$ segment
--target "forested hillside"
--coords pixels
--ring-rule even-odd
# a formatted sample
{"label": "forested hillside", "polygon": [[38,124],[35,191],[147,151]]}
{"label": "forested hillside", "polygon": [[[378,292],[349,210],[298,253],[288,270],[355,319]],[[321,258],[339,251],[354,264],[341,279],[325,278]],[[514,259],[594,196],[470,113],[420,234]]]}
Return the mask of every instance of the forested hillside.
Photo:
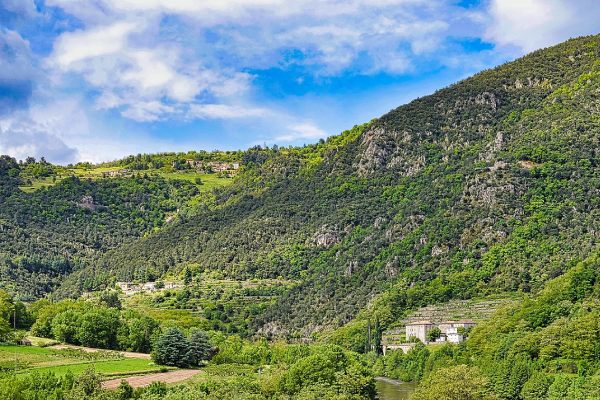
{"label": "forested hillside", "polygon": [[356,326],[373,313],[384,326],[402,315],[407,309],[456,298],[468,298],[503,292],[538,292],[548,280],[560,275],[598,248],[600,209],[599,141],[600,137],[600,36],[578,38],[531,54],[516,61],[482,73],[396,109],[374,121],[317,144],[301,148],[251,149],[242,155],[245,168],[232,185],[215,192],[214,202],[195,207],[174,223],[137,241],[127,241],[89,262],[65,281],[58,293],[73,296],[118,279],[143,280],[169,273],[176,275],[188,270],[196,277],[215,272],[230,278],[283,278],[299,281],[252,323],[255,330],[271,335],[305,336],[355,320]]}
{"label": "forested hillside", "polygon": [[458,345],[428,346],[419,343],[408,355],[398,351],[376,359],[373,368],[375,373],[407,381],[422,381],[414,396],[415,400],[451,398],[536,400],[553,399],[597,399],[600,394],[598,383],[598,342],[600,335],[600,328],[598,324],[599,264],[598,253],[594,253],[561,276],[549,281],[541,291],[522,302],[516,302],[501,309],[487,321],[477,326],[470,332],[468,340]]}
{"label": "forested hillside", "polygon": [[48,293],[69,273],[85,266],[107,249],[118,247],[158,228],[165,223],[167,216],[174,213],[199,193],[197,186],[189,182],[177,180],[168,180],[158,177],[136,176],[127,178],[96,180],[69,177],[48,188],[42,188],[31,193],[25,193],[19,189],[21,171],[31,169],[31,165],[19,165],[15,160],[3,156],[0,161],[0,281],[3,287],[15,293],[23,300],[30,300]]}

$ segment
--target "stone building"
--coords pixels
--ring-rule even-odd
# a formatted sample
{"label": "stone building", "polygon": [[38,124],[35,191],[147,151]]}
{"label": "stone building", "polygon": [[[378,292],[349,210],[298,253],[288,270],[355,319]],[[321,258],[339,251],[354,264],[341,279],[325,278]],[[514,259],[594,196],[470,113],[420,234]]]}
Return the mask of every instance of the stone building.
{"label": "stone building", "polygon": [[428,321],[416,321],[406,325],[406,340],[409,341],[413,338],[418,338],[421,342],[426,343],[428,342],[427,338],[427,334],[435,325]]}

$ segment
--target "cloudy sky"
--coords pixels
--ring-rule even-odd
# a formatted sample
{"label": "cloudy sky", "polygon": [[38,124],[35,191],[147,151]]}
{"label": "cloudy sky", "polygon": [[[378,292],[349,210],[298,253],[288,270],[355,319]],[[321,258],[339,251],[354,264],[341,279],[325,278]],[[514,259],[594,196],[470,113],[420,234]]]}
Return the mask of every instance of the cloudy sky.
{"label": "cloudy sky", "polygon": [[134,153],[196,149],[239,149],[258,144],[299,145],[309,143],[380,115],[401,104],[477,72],[538,49],[579,35],[600,33],[600,6],[593,0],[157,0],[0,0],[0,152],[22,159],[30,155],[61,163],[109,160]]}

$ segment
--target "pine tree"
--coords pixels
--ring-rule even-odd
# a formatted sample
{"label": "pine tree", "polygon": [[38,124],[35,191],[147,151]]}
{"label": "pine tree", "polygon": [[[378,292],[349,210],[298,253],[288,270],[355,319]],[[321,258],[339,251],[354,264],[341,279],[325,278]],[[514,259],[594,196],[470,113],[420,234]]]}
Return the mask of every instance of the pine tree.
{"label": "pine tree", "polygon": [[189,353],[188,357],[191,361],[193,365],[200,365],[203,361],[207,361],[211,359],[214,353],[214,349],[206,332],[200,330],[196,330],[191,333],[189,340]]}
{"label": "pine tree", "polygon": [[154,348],[153,357],[155,362],[160,365],[164,365],[182,367],[188,367],[194,364],[193,361],[189,359],[190,351],[190,345],[183,333],[179,328],[174,327],[170,328],[158,338]]}

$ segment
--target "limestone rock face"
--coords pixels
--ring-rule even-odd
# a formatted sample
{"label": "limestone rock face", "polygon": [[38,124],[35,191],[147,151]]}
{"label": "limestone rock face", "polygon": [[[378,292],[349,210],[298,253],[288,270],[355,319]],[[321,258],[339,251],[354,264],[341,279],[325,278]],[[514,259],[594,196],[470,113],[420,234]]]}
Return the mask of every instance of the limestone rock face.
{"label": "limestone rock face", "polygon": [[350,277],[355,272],[358,267],[358,262],[354,260],[352,261],[350,261],[347,266],[344,274],[346,277]]}
{"label": "limestone rock face", "polygon": [[[386,129],[382,127],[373,127],[364,134],[361,146],[364,150],[362,152],[359,160],[354,165],[358,175],[362,177],[368,176],[374,173],[392,169],[397,170],[400,175],[405,176],[411,176],[415,175],[422,170],[426,163],[426,158],[424,154],[413,154],[410,144],[418,139],[414,135],[407,131],[398,132]],[[425,136],[431,136],[431,131],[421,134]]]}
{"label": "limestone rock face", "polygon": [[337,226],[329,226],[325,225],[318,230],[313,237],[313,243],[318,247],[324,248],[328,248],[334,245],[339,243],[341,240],[341,235]]}
{"label": "limestone rock face", "polygon": [[96,210],[99,206],[94,203],[94,201],[93,197],[88,195],[89,196],[83,196],[77,205],[79,207],[92,211]]}
{"label": "limestone rock face", "polygon": [[378,127],[369,130],[364,135],[362,145],[365,149],[360,160],[357,165],[358,175],[365,176],[377,170],[385,167],[391,154],[395,151],[395,142],[385,129]]}

